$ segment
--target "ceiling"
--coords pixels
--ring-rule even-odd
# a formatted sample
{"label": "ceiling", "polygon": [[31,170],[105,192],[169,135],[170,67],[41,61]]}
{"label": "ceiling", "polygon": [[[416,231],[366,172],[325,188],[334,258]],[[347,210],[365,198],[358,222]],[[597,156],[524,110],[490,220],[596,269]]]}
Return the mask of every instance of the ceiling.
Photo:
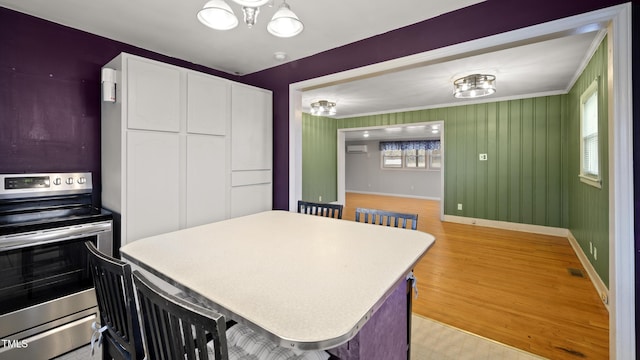
{"label": "ceiling", "polygon": [[364,0],[324,0],[320,1],[300,0],[286,0],[293,12],[301,19],[305,26],[304,31],[296,37],[284,39],[272,36],[266,30],[266,25],[283,1],[274,0],[260,9],[257,23],[251,30],[243,23],[241,6],[230,0],[225,0],[231,7],[240,23],[236,28],[228,31],[213,30],[203,25],[196,19],[196,14],[208,0],[107,0],[0,0],[1,6],[142,48],[229,73],[244,75],[282,64],[273,56],[277,52],[287,53],[285,62],[299,59],[412,24],[483,1],[479,0],[439,0],[435,1],[413,0],[376,1]]}
{"label": "ceiling", "polygon": [[[227,31],[219,31],[208,28],[198,22],[196,14],[206,0],[163,1],[135,0],[88,1],[84,0],[0,0],[1,6],[166,55],[233,74],[248,74],[315,54],[424,20],[480,2],[476,0],[399,0],[389,2],[362,0],[286,1],[305,24],[303,34],[287,39],[277,38],[266,32],[266,25],[282,1],[276,0],[273,7],[262,6],[257,25],[250,29],[243,23],[240,6],[227,0],[241,22],[237,28]],[[457,78],[474,73],[496,74],[497,93],[474,102],[491,101],[565,93],[572,85],[601,38],[597,30],[589,32],[577,31],[572,35],[560,34],[554,38],[513,47],[411,68],[304,91],[302,95],[302,109],[308,113],[312,101],[327,100],[337,102],[337,118],[467,104],[475,101],[455,99],[452,95],[452,83]],[[424,127],[394,132],[370,132],[370,139],[386,136],[403,137],[433,137],[432,128]],[[276,60],[275,52],[286,52],[286,60]],[[364,133],[353,133],[346,137],[360,136]]]}
{"label": "ceiling", "polygon": [[[352,117],[360,115],[461,105],[476,102],[482,102],[567,93],[601,39],[599,32],[593,31],[580,34],[576,34],[448,61],[385,74],[305,91],[302,98],[303,110],[309,112],[309,103],[320,100],[328,100],[336,103],[337,113],[334,118]],[[453,98],[453,80],[475,73],[496,75],[496,94],[474,100]]]}

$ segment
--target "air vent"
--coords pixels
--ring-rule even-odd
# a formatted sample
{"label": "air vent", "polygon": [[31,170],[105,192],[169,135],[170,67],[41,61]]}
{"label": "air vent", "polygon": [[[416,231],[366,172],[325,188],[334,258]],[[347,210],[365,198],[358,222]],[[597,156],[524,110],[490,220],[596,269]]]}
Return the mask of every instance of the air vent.
{"label": "air vent", "polygon": [[570,275],[572,276],[584,278],[584,274],[583,273],[580,269],[573,268],[569,268],[567,269]]}
{"label": "air vent", "polygon": [[347,148],[347,152],[350,153],[366,153],[367,151],[367,145],[348,145]]}

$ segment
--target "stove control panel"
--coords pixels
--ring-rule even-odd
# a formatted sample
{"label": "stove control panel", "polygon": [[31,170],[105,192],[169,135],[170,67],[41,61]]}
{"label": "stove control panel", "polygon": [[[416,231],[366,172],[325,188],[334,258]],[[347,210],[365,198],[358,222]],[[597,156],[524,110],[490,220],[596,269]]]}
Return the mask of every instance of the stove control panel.
{"label": "stove control panel", "polygon": [[22,174],[0,174],[0,198],[14,198],[36,196],[42,196],[46,193],[51,193],[51,195],[60,195],[76,193],[90,193],[92,190],[92,176],[90,172],[83,172],[81,173],[44,173]]}

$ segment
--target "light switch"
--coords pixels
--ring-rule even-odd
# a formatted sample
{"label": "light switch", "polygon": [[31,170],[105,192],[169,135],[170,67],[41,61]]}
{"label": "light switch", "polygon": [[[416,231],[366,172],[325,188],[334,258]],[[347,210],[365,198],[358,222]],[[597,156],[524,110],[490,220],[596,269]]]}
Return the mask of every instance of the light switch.
{"label": "light switch", "polygon": [[482,161],[487,161],[487,155],[486,153],[484,154],[479,154],[479,160]]}

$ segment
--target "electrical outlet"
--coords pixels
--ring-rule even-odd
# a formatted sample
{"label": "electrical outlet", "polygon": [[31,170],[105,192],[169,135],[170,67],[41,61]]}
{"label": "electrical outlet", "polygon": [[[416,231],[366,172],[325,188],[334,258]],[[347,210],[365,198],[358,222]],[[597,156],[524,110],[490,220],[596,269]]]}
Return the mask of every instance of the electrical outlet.
{"label": "electrical outlet", "polygon": [[462,210],[462,203],[458,203],[457,208],[457,210]]}
{"label": "electrical outlet", "polygon": [[594,260],[597,260],[597,248],[595,247],[594,246],[593,251]]}
{"label": "electrical outlet", "polygon": [[322,202],[322,196],[319,196],[319,202]]}
{"label": "electrical outlet", "polygon": [[487,154],[485,153],[481,154],[479,154],[479,160],[482,161],[487,161],[488,157],[487,159]]}

